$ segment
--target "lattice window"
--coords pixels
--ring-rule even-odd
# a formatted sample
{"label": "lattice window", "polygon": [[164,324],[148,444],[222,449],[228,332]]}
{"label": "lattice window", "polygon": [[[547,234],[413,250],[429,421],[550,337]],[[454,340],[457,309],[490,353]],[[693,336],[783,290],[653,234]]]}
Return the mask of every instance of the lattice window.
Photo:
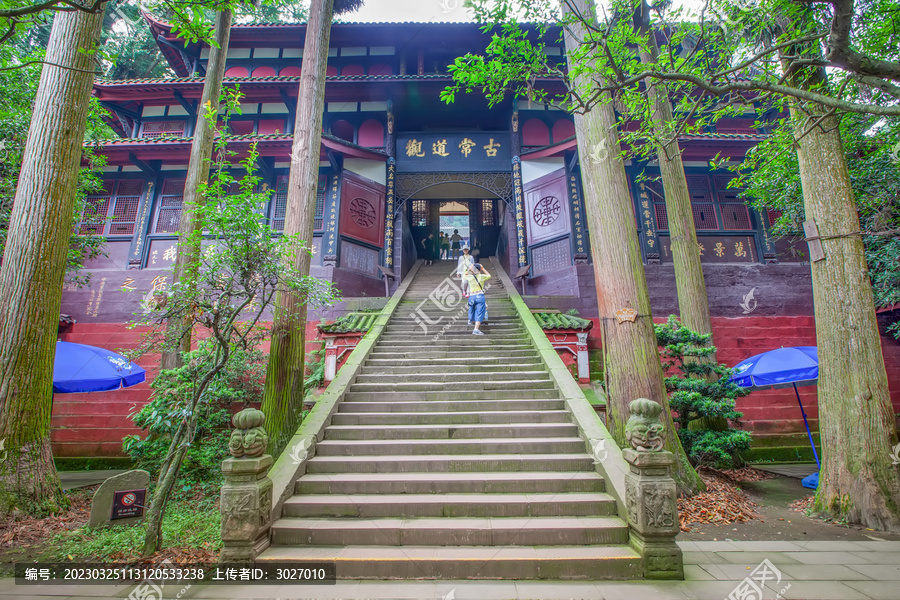
{"label": "lattice window", "polygon": [[710,203],[692,203],[692,211],[696,230],[717,230],[718,226],[714,204]]}
{"label": "lattice window", "polygon": [[288,180],[288,176],[278,176],[276,187],[276,191],[274,195],[271,224],[274,230],[283,231],[285,219],[287,198]]}
{"label": "lattice window", "polygon": [[122,180],[118,182],[108,180],[103,183],[102,190],[88,196],[86,200],[86,204],[79,230],[79,234],[86,235],[130,235],[134,233],[135,222],[144,184],[142,180]]}
{"label": "lattice window", "polygon": [[142,138],[177,137],[184,137],[186,121],[160,121],[158,122],[148,122],[143,124],[141,135]]}
{"label": "lattice window", "polygon": [[492,199],[483,199],[481,202],[481,226],[495,226],[494,207],[494,203]]}
{"label": "lattice window", "polygon": [[179,228],[183,202],[183,193],[185,180],[166,180],[163,185],[162,193],[161,193],[155,233],[177,233]]}
{"label": "lattice window", "polygon": [[[288,175],[284,175],[277,178],[276,189],[273,200],[272,218],[271,221],[273,229],[280,231],[284,231],[288,190],[288,183],[289,179]],[[324,175],[320,175],[318,180],[314,220],[314,231],[322,231],[324,228],[324,202],[327,184],[327,177]]]}
{"label": "lattice window", "polygon": [[107,231],[108,235],[132,235],[134,231],[136,218],[144,184],[142,180],[122,180],[118,183],[115,201]]}
{"label": "lattice window", "polygon": [[654,206],[655,210],[655,214],[657,225],[657,230],[668,230],[668,224],[666,207],[664,203],[656,203]]}
{"label": "lattice window", "polygon": [[324,175],[320,175],[318,180],[316,200],[314,220],[314,231],[324,231],[324,212],[325,196],[327,185],[327,177]]}
{"label": "lattice window", "polygon": [[651,203],[654,209],[657,230],[669,230],[663,187],[660,182],[651,182],[646,185],[648,195],[651,199]]}
{"label": "lattice window", "polygon": [[778,219],[783,215],[783,211],[779,210],[771,209],[766,210],[768,222],[770,227],[773,227]]}
{"label": "lattice window", "polygon": [[412,200],[412,227],[426,227],[428,224],[428,212],[429,210],[428,201],[422,200]]}
{"label": "lattice window", "polygon": [[84,235],[95,235],[104,233],[106,221],[114,187],[114,181],[104,181],[102,189],[93,194],[87,196],[81,224],[79,228],[79,234]]}
{"label": "lattice window", "polygon": [[695,226],[696,230],[718,230],[719,226],[712,194],[709,188],[709,179],[705,176],[700,175],[698,176],[687,176],[688,192],[690,197]]}
{"label": "lattice window", "polygon": [[718,175],[713,178],[722,217],[723,229],[732,231],[737,230],[751,230],[752,226],[748,207],[740,196],[742,190],[738,188],[727,188],[733,178],[729,176]]}

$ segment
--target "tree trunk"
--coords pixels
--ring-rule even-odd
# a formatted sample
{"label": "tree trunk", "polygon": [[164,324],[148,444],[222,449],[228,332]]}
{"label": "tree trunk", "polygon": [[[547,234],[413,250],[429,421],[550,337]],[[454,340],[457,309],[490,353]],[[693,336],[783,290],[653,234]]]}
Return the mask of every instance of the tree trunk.
{"label": "tree trunk", "polygon": [[[173,272],[173,284],[184,277],[188,269],[197,268],[200,258],[200,239],[195,234],[202,228],[197,209],[206,201],[200,192],[201,186],[209,181],[210,161],[214,143],[215,133],[207,124],[207,115],[211,112],[217,115],[224,75],[233,14],[229,8],[216,13],[215,40],[218,46],[211,47],[201,100],[199,105],[183,195],[182,211],[179,225],[178,250]],[[167,328],[167,337],[178,339],[178,348],[162,352],[161,369],[173,369],[182,366],[181,352],[190,352],[192,341],[191,330],[186,331],[183,323],[170,322]]]}
{"label": "tree trunk", "polygon": [[[312,0],[305,39],[303,68],[300,81],[284,231],[285,235],[296,235],[307,245],[312,245],[325,89],[325,80],[334,0]],[[307,318],[306,298],[281,289],[276,297],[275,314],[262,410],[266,415],[266,428],[270,438],[269,453],[277,457],[293,435],[301,419],[305,362],[305,330]],[[311,260],[309,252],[298,246],[292,263],[301,276],[309,276]]]}
{"label": "tree trunk", "polygon": [[[675,132],[675,119],[667,89],[663,81],[650,81],[648,91],[651,104],[654,133],[660,141],[657,150],[664,191],[670,238],[670,244],[674,265],[680,318],[683,325],[696,332],[710,335],[712,331],[707,294],[689,193],[679,145]],[[641,61],[648,64],[654,64],[659,51],[652,31],[647,31],[649,42],[649,51],[641,47]],[[714,355],[708,360],[715,361]]]}
{"label": "tree trunk", "polygon": [[[665,197],[670,244],[673,259],[680,320],[684,326],[700,334],[712,334],[712,330],[707,293],[689,192],[679,145],[676,134],[676,124],[668,91],[663,81],[649,80],[648,87],[654,133],[657,139],[657,153]],[[649,23],[649,8],[645,2],[641,2],[641,30],[647,37],[647,48],[641,47],[640,54],[643,64],[656,64],[659,52],[654,32]],[[729,425],[726,419],[719,417],[701,417],[688,424],[689,429],[709,429],[719,431],[726,431]],[[716,363],[715,353],[701,359],[690,357],[687,360]],[[705,376],[707,380],[715,380],[716,374],[710,373]]]}
{"label": "tree trunk", "polygon": [[45,61],[37,92],[9,227],[9,233],[0,274],[0,439],[5,443],[6,460],[0,461],[0,515],[15,507],[36,515],[57,509],[66,502],[52,458],[50,434],[52,399],[52,374],[62,290],[77,190],[77,181],[95,64],[94,50],[101,30],[102,11],[96,14],[74,11],[55,14]]}
{"label": "tree trunk", "polygon": [[826,259],[811,263],[819,364],[818,399],[822,462],[814,509],[835,518],[878,530],[900,529],[900,469],[891,462],[891,449],[897,438],[869,276],[861,236],[852,234],[861,230],[836,118],[829,116],[800,137],[826,111],[818,106],[809,118],[792,107],[806,220],[815,220],[820,237],[847,236],[821,240]]}
{"label": "tree trunk", "polygon": [[[689,494],[704,488],[702,481],[690,465],[676,433],[668,401],[651,312],[648,290],[635,228],[628,182],[620,152],[616,119],[611,100],[607,94],[605,100],[588,113],[574,115],[578,151],[581,161],[582,181],[597,291],[610,419],[610,430],[619,445],[625,445],[624,428],[629,415],[628,404],[638,398],[649,398],[664,407],[661,416],[666,427],[666,448],[677,457],[675,477],[682,491]],[[584,25],[579,22],[567,29],[565,40],[570,62],[581,41],[587,37]],[[571,4],[587,19],[595,20],[594,3],[589,0],[574,0]],[[583,90],[592,85],[591,74],[603,71],[589,69],[573,77],[573,86]],[[616,312],[622,309],[632,309],[638,312],[634,322],[617,322]],[[565,15],[569,12],[568,2],[560,2]],[[577,73],[576,65],[571,64],[570,72]]]}

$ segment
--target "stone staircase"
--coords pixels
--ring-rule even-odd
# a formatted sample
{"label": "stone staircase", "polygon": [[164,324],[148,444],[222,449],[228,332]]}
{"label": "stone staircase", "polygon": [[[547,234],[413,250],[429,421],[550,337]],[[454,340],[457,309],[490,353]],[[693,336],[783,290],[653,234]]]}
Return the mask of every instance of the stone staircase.
{"label": "stone staircase", "polygon": [[[421,268],[334,415],[297,485],[272,527],[271,544],[258,561],[336,561],[339,579],[621,579],[641,576],[641,557],[628,545],[629,531],[593,462],[539,354],[522,325],[498,277],[487,291],[489,321],[483,326],[486,336],[473,336],[466,320],[464,299],[450,310],[427,299],[451,272],[450,262]],[[434,323],[425,332],[412,315],[418,310]]]}

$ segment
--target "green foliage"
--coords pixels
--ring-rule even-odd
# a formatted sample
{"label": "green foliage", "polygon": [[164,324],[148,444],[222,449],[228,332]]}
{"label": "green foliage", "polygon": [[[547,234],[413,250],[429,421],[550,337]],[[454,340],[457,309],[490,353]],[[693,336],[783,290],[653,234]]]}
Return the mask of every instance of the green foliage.
{"label": "green foliage", "polygon": [[317,389],[325,384],[325,351],[324,348],[307,353],[309,358],[306,364],[307,372],[304,381],[304,398],[307,398],[314,393]]}
{"label": "green foliage", "polygon": [[[266,355],[258,349],[235,349],[224,368],[216,374],[195,410],[199,413],[196,430],[180,471],[180,477],[174,489],[176,497],[192,494],[198,487],[208,494],[217,490],[221,483],[221,461],[228,457],[228,429],[232,413],[262,400],[262,382],[265,376]],[[161,371],[151,384],[152,393],[150,402],[130,417],[145,433],[144,437],[133,435],[123,439],[123,449],[133,460],[136,468],[146,469],[156,478],[179,423],[192,416],[191,403],[197,382],[215,361],[215,345],[207,340],[199,342],[197,350],[183,354],[184,364],[181,368]]]}
{"label": "green foliage", "polygon": [[[140,556],[140,549],[143,545],[144,527],[126,526],[114,526],[105,528],[83,528],[60,534],[50,541],[52,560],[57,561],[79,560],[87,562],[134,560]],[[221,515],[214,498],[209,500],[184,500],[173,504],[166,514],[162,526],[165,538],[171,541],[173,546],[184,549],[198,549],[216,552],[221,549]]]}
{"label": "green foliage", "polygon": [[731,467],[740,465],[740,453],[750,449],[750,432],[732,428],[721,431],[703,427],[704,423],[717,419],[725,419],[733,425],[739,425],[739,420],[743,415],[735,410],[735,399],[747,395],[750,391],[730,382],[734,370],[709,360],[716,350],[710,343],[712,334],[699,334],[683,326],[675,316],[670,316],[667,323],[655,326],[664,368],[670,375],[665,378],[670,407],[676,413],[674,420],[679,427],[678,434],[687,455],[695,466],[708,465],[719,467]]}
{"label": "green foliage", "polygon": [[[900,238],[896,235],[900,227],[900,205],[896,202],[900,194],[900,119],[884,119],[855,115],[844,115],[840,124],[842,140],[865,243],[865,250],[876,306],[887,306],[900,302]],[[736,169],[740,177],[731,183],[746,188],[745,195],[751,204],[760,210],[771,209],[782,211],[782,215],[775,224],[773,233],[782,236],[796,235],[802,232],[802,223],[805,219],[802,192],[796,154],[793,150],[793,132],[791,123],[786,120],[780,122],[769,139],[755,147]]]}
{"label": "green foliage", "polygon": [[[0,70],[0,156],[0,256],[2,256],[32,114],[32,104],[36,93],[41,71],[40,65],[32,65],[13,70]],[[80,286],[88,283],[90,275],[81,271],[84,263],[104,254],[105,238],[95,235],[75,235],[74,226],[91,210],[86,201],[87,195],[99,189],[101,182],[100,174],[106,160],[90,149],[85,149],[85,158],[88,166],[80,169],[73,222],[73,228],[67,260],[66,282]],[[38,28],[28,36],[23,36],[0,46],[0,67],[8,67],[43,58],[44,50],[39,44],[46,44],[45,30]],[[103,120],[104,110],[96,99],[92,99],[87,123],[86,142],[111,137],[112,131]]]}

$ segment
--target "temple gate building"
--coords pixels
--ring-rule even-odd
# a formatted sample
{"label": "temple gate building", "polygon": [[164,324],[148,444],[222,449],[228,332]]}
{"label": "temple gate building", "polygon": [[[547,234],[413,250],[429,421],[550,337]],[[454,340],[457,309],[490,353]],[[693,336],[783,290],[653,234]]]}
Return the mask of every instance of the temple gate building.
{"label": "temple gate building", "polygon": [[[386,303],[384,269],[394,274],[387,287],[393,292],[420,256],[424,236],[458,230],[480,260],[494,256],[512,276],[528,264],[524,298],[530,307],[577,313],[597,323],[596,295],[573,120],[566,112],[524,100],[490,108],[479,94],[462,95],[450,106],[440,101],[440,93],[452,80],[446,66],[459,56],[484,49],[489,39],[475,23],[348,23],[333,25],[326,90],[312,274],[335,283],[345,298],[337,307],[312,315],[308,331],[314,339],[318,323],[360,308],[379,308]],[[107,157],[103,191],[89,199],[108,219],[83,223],[80,230],[106,236],[108,255],[85,266],[93,275],[90,287],[65,289],[62,311],[78,322],[61,330],[63,339],[113,348],[135,347],[139,337],[126,324],[156,290],[166,290],[175,256],[183,187],[209,48],[179,41],[166,23],[147,17],[147,22],[177,78],[96,81],[94,95],[111,114],[109,123],[121,137],[101,143],[94,151]],[[740,157],[767,133],[757,128],[752,106],[743,118],[726,119],[703,133],[682,137],[683,156],[706,279],[719,359],[729,364],[777,346],[815,345],[813,303],[805,243],[774,239],[768,230],[776,215],[749,208],[728,185],[731,173],[709,168],[715,155]],[[260,173],[272,194],[266,217],[276,230],[283,229],[299,77],[303,64],[304,24],[235,25],[228,51],[225,86],[240,86],[243,113],[232,118],[230,149],[240,152],[257,143]],[[103,394],[56,396],[54,403],[54,450],[58,457],[121,457],[121,436],[135,432],[126,416],[149,397],[149,389],[145,386]],[[657,163],[625,162],[655,319],[662,320],[678,311],[662,184],[637,182],[642,174],[659,177]],[[759,458],[788,459],[810,455],[794,391],[757,392],[738,401]],[[882,338],[895,405],[900,407],[900,346]],[[816,422],[815,388],[804,388],[804,402],[812,422]],[[588,345],[594,353],[600,347],[600,326],[589,330]],[[562,45],[547,47],[549,56],[565,61]],[[563,92],[561,81],[540,82],[550,91]]]}

